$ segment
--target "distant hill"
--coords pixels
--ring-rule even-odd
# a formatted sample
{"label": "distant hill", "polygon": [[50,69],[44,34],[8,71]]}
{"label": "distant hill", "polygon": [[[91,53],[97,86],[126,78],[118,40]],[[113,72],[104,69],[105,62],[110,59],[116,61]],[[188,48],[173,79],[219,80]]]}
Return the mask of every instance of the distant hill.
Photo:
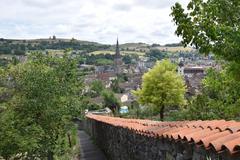
{"label": "distant hill", "polygon": [[[26,52],[33,51],[54,50],[63,50],[67,48],[72,48],[73,50],[77,50],[81,53],[89,53],[101,51],[115,51],[115,45],[108,45],[95,42],[85,41],[74,39],[67,39],[57,38],[53,37],[55,38],[41,39],[20,40],[12,39],[6,39],[0,38],[0,54],[24,55]],[[141,43],[128,43],[120,44],[120,47],[121,51],[128,51],[144,53],[148,52],[152,49],[158,49],[162,51],[173,52],[188,52],[193,50],[193,49],[189,47],[185,48],[179,43],[168,44],[164,45],[156,44],[148,45],[150,44],[143,43],[139,42]]]}
{"label": "distant hill", "polygon": [[154,44],[150,45],[145,43],[124,43],[126,44],[121,44],[120,47],[123,51],[132,51],[143,52],[147,52],[152,49],[157,49],[161,51],[172,52],[189,52],[194,51],[194,49],[190,47],[185,47],[180,43],[175,43],[163,45],[158,44]]}
{"label": "distant hill", "polygon": [[29,51],[45,50],[49,49],[56,50],[60,50],[68,48],[71,48],[75,50],[80,50],[83,52],[91,52],[99,50],[102,50],[110,48],[110,45],[105,45],[98,43],[94,42],[84,41],[73,39],[39,39],[25,40],[5,39],[1,38],[3,39],[0,39],[0,54],[7,54],[22,55]]}
{"label": "distant hill", "polygon": [[169,43],[171,44],[166,44],[162,47],[181,47],[179,46],[183,47],[183,44],[181,43]]}

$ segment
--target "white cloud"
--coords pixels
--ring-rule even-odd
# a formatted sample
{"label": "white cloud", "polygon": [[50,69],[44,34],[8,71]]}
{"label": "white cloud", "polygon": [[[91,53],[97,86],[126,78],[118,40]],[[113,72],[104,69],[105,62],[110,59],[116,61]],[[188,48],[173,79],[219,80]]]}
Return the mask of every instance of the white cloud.
{"label": "white cloud", "polygon": [[[148,43],[171,43],[181,41],[174,34],[175,27],[169,15],[171,11],[170,8],[178,0],[120,0],[122,1],[114,0],[34,0],[16,0],[12,1],[8,0],[0,0],[0,4],[1,8],[0,13],[0,25],[1,37],[6,38],[39,38],[48,37],[54,34],[58,37],[69,38],[74,37],[78,39],[95,41],[103,43],[115,43],[116,36],[119,36],[121,43],[128,42],[140,42],[140,41]],[[185,5],[188,0],[179,0],[179,2]]]}

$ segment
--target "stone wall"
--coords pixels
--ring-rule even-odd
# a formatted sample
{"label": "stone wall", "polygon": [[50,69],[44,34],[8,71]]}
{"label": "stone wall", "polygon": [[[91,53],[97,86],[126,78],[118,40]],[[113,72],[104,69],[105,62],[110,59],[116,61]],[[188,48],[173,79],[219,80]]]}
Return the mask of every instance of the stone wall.
{"label": "stone wall", "polygon": [[222,153],[217,153],[210,149],[206,150],[203,146],[198,146],[197,144],[181,141],[168,139],[159,137],[155,137],[147,135],[148,134],[139,133],[134,130],[127,128],[116,126],[89,118],[88,117],[84,123],[84,127],[88,133],[92,136],[96,144],[101,148],[108,158],[110,160],[222,160],[236,160],[240,158],[236,156],[230,156],[224,152]]}

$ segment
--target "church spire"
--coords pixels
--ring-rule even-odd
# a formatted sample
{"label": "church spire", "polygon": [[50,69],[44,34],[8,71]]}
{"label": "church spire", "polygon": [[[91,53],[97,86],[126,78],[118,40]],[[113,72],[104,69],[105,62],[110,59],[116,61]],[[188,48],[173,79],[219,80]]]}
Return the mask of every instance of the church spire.
{"label": "church spire", "polygon": [[122,61],[120,53],[119,44],[118,39],[117,37],[116,50],[114,59],[115,65],[115,71],[118,75],[121,71],[120,66],[122,65]]}
{"label": "church spire", "polygon": [[120,52],[119,47],[118,36],[117,38],[116,49],[115,56],[116,58],[120,58]]}

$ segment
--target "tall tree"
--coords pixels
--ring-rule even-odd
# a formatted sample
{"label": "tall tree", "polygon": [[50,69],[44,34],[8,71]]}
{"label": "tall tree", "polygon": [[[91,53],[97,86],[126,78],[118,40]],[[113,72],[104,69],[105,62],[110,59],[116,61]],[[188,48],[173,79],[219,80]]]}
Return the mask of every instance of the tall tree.
{"label": "tall tree", "polygon": [[53,154],[60,154],[64,151],[65,137],[70,126],[72,117],[80,111],[78,103],[80,101],[81,83],[77,76],[77,67],[76,62],[66,56],[63,58],[54,58],[37,54],[30,57],[28,62],[10,67],[1,73],[1,79],[3,82],[3,86],[8,89],[12,96],[5,104],[4,111],[0,113],[0,137],[1,141],[0,146],[0,155],[7,159],[11,157],[21,156],[22,157],[32,159],[38,158],[43,159],[53,159]]}
{"label": "tall tree", "polygon": [[181,42],[185,45],[189,44],[199,48],[199,51],[206,54],[213,53],[229,61],[240,62],[240,48],[239,44],[240,40],[240,31],[239,29],[240,25],[239,21],[240,13],[240,0],[210,0],[206,1],[202,0],[191,0],[187,7],[187,11],[184,10],[180,3],[176,3],[172,8],[172,12],[171,14],[175,23],[177,26],[176,34],[182,37],[183,41]]}
{"label": "tall tree", "polygon": [[94,80],[91,84],[90,88],[92,92],[93,90],[94,94],[94,97],[100,96],[102,91],[105,89],[105,88],[101,80]]}
{"label": "tall tree", "polygon": [[110,86],[113,92],[116,93],[123,93],[124,91],[125,90],[121,88],[119,82],[120,81],[118,77],[117,79],[112,80],[111,82],[111,86]]}
{"label": "tall tree", "polygon": [[115,113],[119,110],[120,106],[120,103],[118,99],[117,99],[112,91],[110,91],[106,90],[102,92],[103,99],[104,101],[104,105],[105,107],[109,107],[113,112],[114,113]]}
{"label": "tall tree", "polygon": [[142,88],[138,90],[133,92],[138,98],[139,103],[145,105],[156,107],[160,109],[160,118],[163,122],[164,118],[164,111],[166,107],[177,106],[185,104],[184,93],[185,95],[186,88],[184,83],[183,78],[176,73],[176,66],[173,64],[168,60],[164,60],[160,62],[158,61],[154,67],[148,72],[143,75],[143,79]]}

